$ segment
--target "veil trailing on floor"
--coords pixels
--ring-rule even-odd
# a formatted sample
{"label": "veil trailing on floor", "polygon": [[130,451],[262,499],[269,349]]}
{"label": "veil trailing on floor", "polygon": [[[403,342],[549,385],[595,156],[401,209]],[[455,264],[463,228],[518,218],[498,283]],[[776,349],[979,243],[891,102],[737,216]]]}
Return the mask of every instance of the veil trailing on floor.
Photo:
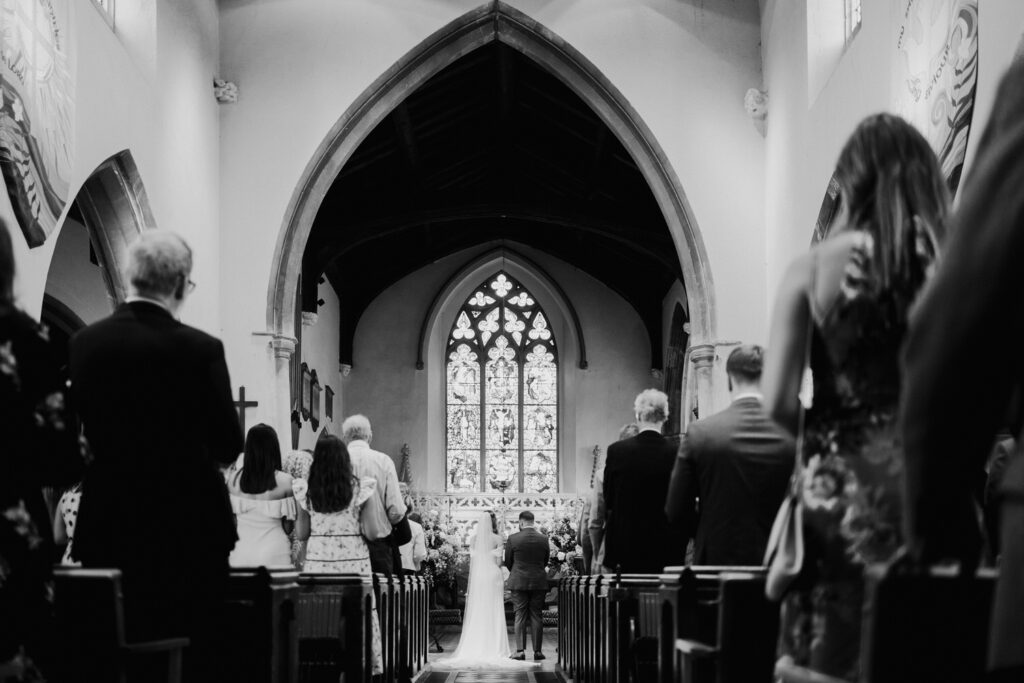
{"label": "veil trailing on floor", "polygon": [[512,660],[504,611],[504,579],[498,563],[501,550],[501,539],[493,532],[491,516],[485,512],[478,516],[475,535],[470,543],[470,568],[462,630],[458,647],[451,658],[441,660],[433,664],[434,668],[457,669],[528,669],[536,664]]}

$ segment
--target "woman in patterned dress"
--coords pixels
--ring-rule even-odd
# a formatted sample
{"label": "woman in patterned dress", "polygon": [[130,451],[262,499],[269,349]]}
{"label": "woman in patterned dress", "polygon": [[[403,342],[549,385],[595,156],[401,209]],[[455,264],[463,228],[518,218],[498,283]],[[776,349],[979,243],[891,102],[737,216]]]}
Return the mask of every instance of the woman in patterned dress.
{"label": "woman in patterned dress", "polygon": [[[299,509],[296,525],[296,538],[307,541],[306,554],[302,569],[305,573],[347,573],[370,574],[371,570],[368,548],[360,532],[360,512],[364,503],[376,491],[376,480],[371,477],[358,479],[354,476],[350,457],[344,442],[332,435],[324,435],[317,441],[308,480],[296,479],[293,483],[293,490]],[[373,674],[382,674],[381,637],[378,617],[375,609],[372,614]]]}
{"label": "woman in patterned dress", "polygon": [[913,126],[896,116],[882,113],[863,120],[846,144],[837,165],[842,211],[832,236],[792,264],[781,285],[774,313],[764,379],[765,407],[779,423],[796,433],[799,421],[799,399],[808,342],[813,383],[812,405],[806,412],[803,443],[805,564],[799,586],[784,599],[779,652],[787,661],[847,680],[859,680],[859,652],[864,566],[891,561],[901,544],[903,455],[897,424],[900,389],[899,353],[906,332],[909,310],[931,271],[944,237],[950,199],[939,164],[927,141]]}
{"label": "woman in patterned dress", "polygon": [[81,483],[79,482],[64,492],[59,500],[54,521],[54,538],[57,545],[65,544],[65,549],[62,555],[61,565],[77,566],[81,564],[71,559],[75,528],[81,495]]}
{"label": "woman in patterned dress", "polygon": [[[294,479],[308,480],[310,468],[312,463],[312,450],[306,449],[304,450],[292,450],[285,455],[282,469]],[[298,539],[294,529],[289,535],[291,547],[291,556],[293,565],[301,569],[305,559],[306,541]]]}

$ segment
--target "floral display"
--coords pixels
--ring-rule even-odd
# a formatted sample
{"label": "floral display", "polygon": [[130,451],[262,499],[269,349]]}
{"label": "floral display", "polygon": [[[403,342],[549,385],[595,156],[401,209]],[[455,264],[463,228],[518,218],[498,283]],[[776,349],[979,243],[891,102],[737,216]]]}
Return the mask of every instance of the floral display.
{"label": "floral display", "polygon": [[460,528],[450,522],[441,522],[439,513],[432,509],[423,523],[427,557],[423,564],[424,573],[430,580],[437,591],[454,593],[459,564],[465,560],[460,557],[459,551],[463,546],[464,534],[460,534]]}
{"label": "floral display", "polygon": [[540,531],[548,536],[550,553],[548,568],[549,578],[558,578],[578,575],[574,560],[582,554],[582,548],[578,543],[576,530],[571,517],[567,515],[563,515],[555,520],[550,529],[545,525],[540,525]]}

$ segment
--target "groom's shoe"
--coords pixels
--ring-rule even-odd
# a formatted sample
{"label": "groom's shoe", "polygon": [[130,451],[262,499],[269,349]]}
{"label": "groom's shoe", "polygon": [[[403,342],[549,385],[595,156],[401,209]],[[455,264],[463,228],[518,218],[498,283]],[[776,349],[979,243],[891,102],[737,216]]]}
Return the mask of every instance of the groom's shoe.
{"label": "groom's shoe", "polygon": [[546,658],[543,654],[543,653],[539,651],[535,651],[534,656],[534,661],[538,661],[545,660]]}
{"label": "groom's shoe", "polygon": [[512,654],[510,658],[514,660],[525,660],[525,651],[520,650]]}

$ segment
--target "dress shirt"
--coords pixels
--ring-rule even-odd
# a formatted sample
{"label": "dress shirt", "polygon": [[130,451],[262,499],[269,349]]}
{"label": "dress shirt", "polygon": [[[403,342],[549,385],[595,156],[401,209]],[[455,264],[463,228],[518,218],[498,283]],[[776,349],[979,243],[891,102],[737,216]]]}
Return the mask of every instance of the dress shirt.
{"label": "dress shirt", "polygon": [[354,440],[347,445],[352,463],[354,476],[358,478],[371,477],[377,481],[377,492],[367,500],[360,515],[361,529],[364,536],[369,540],[378,540],[389,535],[393,524],[400,522],[406,513],[406,506],[402,500],[394,461],[386,454],[373,450],[365,440]]}
{"label": "dress shirt", "polygon": [[421,564],[427,555],[425,543],[425,533],[422,526],[413,520],[409,520],[409,522],[412,534],[412,538],[410,542],[400,546],[400,552],[402,560],[402,568],[409,571],[419,571]]}

